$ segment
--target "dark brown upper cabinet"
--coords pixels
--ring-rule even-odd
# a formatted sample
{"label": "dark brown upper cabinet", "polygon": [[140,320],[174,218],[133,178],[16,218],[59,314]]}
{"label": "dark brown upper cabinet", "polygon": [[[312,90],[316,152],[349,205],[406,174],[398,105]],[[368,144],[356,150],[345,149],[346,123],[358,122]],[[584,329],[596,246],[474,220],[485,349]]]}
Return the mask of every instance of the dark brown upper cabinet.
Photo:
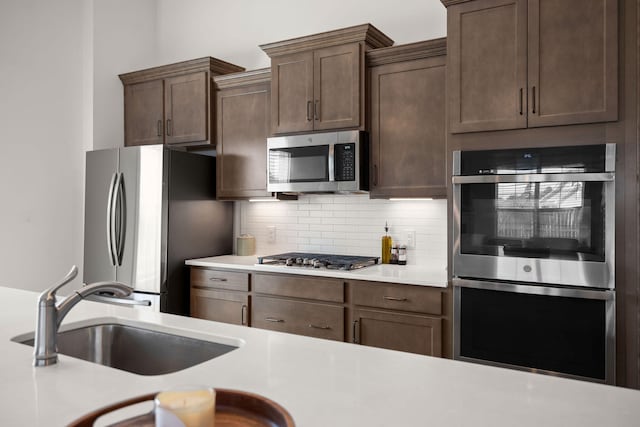
{"label": "dark brown upper cabinet", "polygon": [[428,41],[373,50],[367,53],[367,61],[370,77],[371,129],[370,133],[371,167],[370,198],[411,197],[431,197],[444,198],[447,194],[445,94],[446,68],[446,39]]}
{"label": "dark brown upper cabinet", "polygon": [[617,120],[618,65],[617,0],[440,0],[447,7],[448,23],[448,82],[449,132],[456,133],[601,122]]}
{"label": "dark brown upper cabinet", "polygon": [[272,195],[266,190],[267,180],[266,140],[270,131],[270,68],[214,77],[216,93],[216,172],[217,198],[222,199],[239,199]]}
{"label": "dark brown upper cabinet", "polygon": [[125,133],[125,146],[156,144],[167,144],[187,146],[213,145],[212,131],[213,115],[211,78],[216,75],[244,71],[244,68],[210,57],[192,60],[119,75],[124,87]]}
{"label": "dark brown upper cabinet", "polygon": [[271,134],[281,134],[322,130],[353,128],[365,129],[365,52],[369,50],[392,45],[393,41],[369,23],[347,28],[259,46],[271,57]]}

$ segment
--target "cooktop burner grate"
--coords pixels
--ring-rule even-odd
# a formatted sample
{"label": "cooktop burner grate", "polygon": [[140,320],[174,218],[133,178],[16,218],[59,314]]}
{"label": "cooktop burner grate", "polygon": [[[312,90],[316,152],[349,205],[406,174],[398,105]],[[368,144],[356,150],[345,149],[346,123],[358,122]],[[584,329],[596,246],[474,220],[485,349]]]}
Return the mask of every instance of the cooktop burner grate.
{"label": "cooktop burner grate", "polygon": [[290,252],[280,254],[258,257],[258,264],[296,267],[319,268],[350,270],[357,269],[377,264],[379,261],[379,257],[324,254],[300,252]]}

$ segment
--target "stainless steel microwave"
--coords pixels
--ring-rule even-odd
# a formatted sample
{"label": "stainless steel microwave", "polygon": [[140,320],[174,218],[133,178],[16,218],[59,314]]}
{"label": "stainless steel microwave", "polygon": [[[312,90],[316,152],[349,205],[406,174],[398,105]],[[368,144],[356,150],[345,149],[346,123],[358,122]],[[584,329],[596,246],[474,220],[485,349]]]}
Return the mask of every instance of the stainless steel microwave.
{"label": "stainless steel microwave", "polygon": [[267,190],[271,192],[353,192],[368,191],[368,144],[366,132],[358,131],[340,131],[276,137],[267,139]]}

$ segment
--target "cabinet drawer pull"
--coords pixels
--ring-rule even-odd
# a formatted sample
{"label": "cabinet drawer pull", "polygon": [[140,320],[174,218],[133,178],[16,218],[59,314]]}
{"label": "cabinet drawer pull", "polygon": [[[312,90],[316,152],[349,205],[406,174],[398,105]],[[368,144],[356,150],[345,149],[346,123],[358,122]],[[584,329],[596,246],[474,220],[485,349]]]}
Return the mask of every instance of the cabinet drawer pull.
{"label": "cabinet drawer pull", "polygon": [[171,134],[171,119],[167,119],[166,126],[166,133],[169,137]]}
{"label": "cabinet drawer pull", "polygon": [[191,288],[196,289],[207,290],[211,290],[212,288],[207,286],[195,285],[191,285]]}
{"label": "cabinet drawer pull", "polygon": [[226,282],[227,280],[226,278],[222,278],[213,277],[209,278],[209,281],[218,282]]}
{"label": "cabinet drawer pull", "polygon": [[306,115],[307,121],[311,121],[312,119],[311,115],[312,101],[310,100],[308,101],[307,102],[307,117]]}
{"label": "cabinet drawer pull", "polygon": [[311,328],[316,329],[329,330],[332,328],[329,326],[319,326],[311,324],[308,324],[308,327]]}
{"label": "cabinet drawer pull", "polygon": [[284,320],[282,319],[275,318],[271,317],[267,317],[266,319],[265,317],[265,321],[276,323],[284,323]]}
{"label": "cabinet drawer pull", "polygon": [[158,120],[157,123],[157,136],[162,136],[162,120]]}
{"label": "cabinet drawer pull", "polygon": [[359,342],[359,338],[357,337],[358,325],[358,320],[354,320],[356,321],[353,321],[353,334],[352,342],[358,344]]}
{"label": "cabinet drawer pull", "polygon": [[383,296],[383,299],[390,301],[394,301],[405,302],[409,300],[406,298],[401,298],[389,296]]}
{"label": "cabinet drawer pull", "polygon": [[241,310],[241,323],[242,325],[246,325],[247,324],[246,319],[247,305],[242,305]]}
{"label": "cabinet drawer pull", "polygon": [[520,88],[519,93],[519,114],[522,115],[523,115],[523,88]]}
{"label": "cabinet drawer pull", "polygon": [[314,105],[314,120],[319,120],[319,100],[315,100]]}

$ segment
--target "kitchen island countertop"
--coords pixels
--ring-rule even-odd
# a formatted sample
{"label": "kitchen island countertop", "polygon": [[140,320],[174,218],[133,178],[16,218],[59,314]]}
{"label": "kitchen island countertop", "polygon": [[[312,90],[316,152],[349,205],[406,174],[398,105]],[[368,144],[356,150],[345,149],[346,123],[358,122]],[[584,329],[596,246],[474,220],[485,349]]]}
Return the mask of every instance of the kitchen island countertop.
{"label": "kitchen island countertop", "polygon": [[186,260],[186,265],[191,266],[226,269],[253,272],[264,272],[294,274],[322,277],[330,277],[346,279],[406,284],[424,286],[439,287],[443,288],[447,287],[447,271],[445,266],[426,266],[408,265],[378,264],[354,270],[316,269],[312,268],[263,265],[257,263],[258,255],[248,256],[224,255],[220,256]]}
{"label": "kitchen island countertop", "polygon": [[[419,426],[561,426],[566,427],[637,426],[640,419],[640,391],[468,363],[324,340],[92,302],[84,301],[73,308],[65,320],[63,326],[93,318],[109,317],[131,322],[143,322],[193,335],[215,336],[241,343],[238,349],[219,357],[176,373],[154,376],[142,376],[61,355],[58,365],[39,368],[32,367],[32,347],[10,341],[13,337],[33,330],[35,325],[37,293],[0,287],[3,308],[0,312],[0,337],[2,356],[0,371],[0,426],[63,426],[91,410],[128,398],[186,384],[203,384],[258,393],[279,403],[291,413],[298,427]],[[171,357],[171,349],[167,349],[167,357]]]}

